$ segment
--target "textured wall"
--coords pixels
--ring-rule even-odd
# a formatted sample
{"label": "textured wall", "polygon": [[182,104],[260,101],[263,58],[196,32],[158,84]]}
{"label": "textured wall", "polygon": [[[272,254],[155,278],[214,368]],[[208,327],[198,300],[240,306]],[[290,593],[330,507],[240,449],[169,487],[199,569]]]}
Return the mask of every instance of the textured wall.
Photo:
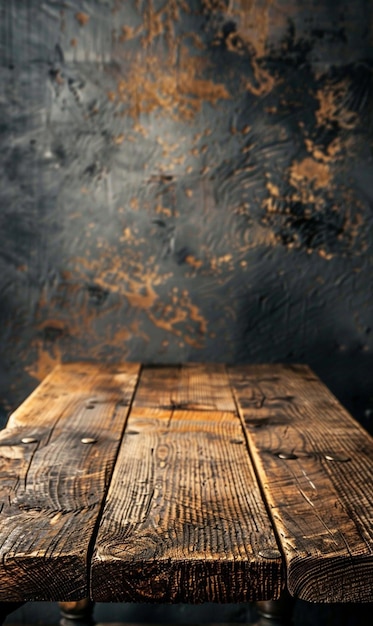
{"label": "textured wall", "polygon": [[367,0],[199,0],[0,0],[0,396],[4,414],[22,400],[59,359],[123,359],[159,362],[200,361],[307,361],[366,427],[373,412],[372,347],[373,53],[373,4]]}

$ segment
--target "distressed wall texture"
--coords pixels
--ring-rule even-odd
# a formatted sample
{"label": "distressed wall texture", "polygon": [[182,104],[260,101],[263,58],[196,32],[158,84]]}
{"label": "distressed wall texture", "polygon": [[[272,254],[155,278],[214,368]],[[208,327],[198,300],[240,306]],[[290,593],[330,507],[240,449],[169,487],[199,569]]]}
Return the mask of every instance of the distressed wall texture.
{"label": "distressed wall texture", "polygon": [[373,4],[368,0],[198,0],[0,0],[0,392],[3,415],[19,403],[57,361],[73,359],[139,360],[149,362],[216,361],[239,362],[281,361],[308,362],[366,427],[373,412],[372,368],[373,82]]}

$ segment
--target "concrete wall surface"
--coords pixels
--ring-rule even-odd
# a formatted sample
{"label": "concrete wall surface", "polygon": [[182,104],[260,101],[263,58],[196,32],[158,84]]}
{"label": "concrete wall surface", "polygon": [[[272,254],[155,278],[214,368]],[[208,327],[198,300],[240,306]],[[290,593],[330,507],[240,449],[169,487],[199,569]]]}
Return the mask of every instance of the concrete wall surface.
{"label": "concrete wall surface", "polygon": [[243,362],[274,361],[308,362],[356,416],[367,425],[373,408],[372,391],[372,94],[372,3],[367,0],[348,1],[276,0],[0,0],[0,316],[0,397],[4,415],[22,400],[57,362],[77,358],[158,362],[211,361]]}

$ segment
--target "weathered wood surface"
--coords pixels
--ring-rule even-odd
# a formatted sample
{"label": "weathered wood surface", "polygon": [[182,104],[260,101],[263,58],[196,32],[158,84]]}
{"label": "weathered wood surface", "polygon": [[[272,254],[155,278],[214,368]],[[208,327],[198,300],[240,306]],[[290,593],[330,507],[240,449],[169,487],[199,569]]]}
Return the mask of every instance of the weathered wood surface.
{"label": "weathered wood surface", "polygon": [[[116,456],[129,407],[138,377],[139,366],[132,364],[110,367],[81,363],[58,367],[10,418],[6,429],[0,435],[0,601],[38,600],[76,600],[87,596],[87,570],[92,537]],[[97,440],[94,444],[81,443],[85,438]]]}
{"label": "weathered wood surface", "polygon": [[216,411],[236,411],[236,406],[229,383],[225,366],[221,364],[186,364],[177,366],[146,366],[141,373],[141,384],[138,388],[134,402],[134,407],[162,408],[167,409],[209,410]]}
{"label": "weathered wood surface", "polygon": [[87,573],[91,573],[91,596],[97,601],[231,602],[278,597],[285,582],[273,528],[274,526],[285,558],[289,591],[299,598],[317,601],[371,601],[373,596],[373,441],[307,367],[274,365],[229,367],[209,365],[142,368],[135,364],[108,366],[82,363],[60,366],[10,418],[6,429],[0,433],[0,601],[49,600],[74,601],[88,594]]}
{"label": "weathered wood surface", "polygon": [[113,476],[96,543],[92,566],[92,598],[97,601],[234,602],[279,596],[283,581],[281,561],[273,531],[253,472],[240,421],[235,409],[227,375],[223,366],[185,366],[177,368],[147,368],[143,371]]}
{"label": "weathered wood surface", "polygon": [[327,389],[306,366],[263,365],[228,368],[258,474],[286,558],[288,590],[296,596],[310,601],[341,602],[356,602],[373,601],[373,440],[350,416]]}

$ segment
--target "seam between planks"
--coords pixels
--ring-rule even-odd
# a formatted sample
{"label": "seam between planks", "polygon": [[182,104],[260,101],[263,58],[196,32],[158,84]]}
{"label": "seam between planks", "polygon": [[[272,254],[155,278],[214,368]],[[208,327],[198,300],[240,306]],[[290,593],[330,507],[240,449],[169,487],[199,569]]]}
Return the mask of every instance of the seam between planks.
{"label": "seam between planks", "polygon": [[[88,546],[87,553],[87,589],[89,597],[91,598],[91,583],[92,559],[100,525],[105,507],[108,493],[112,480],[112,478],[119,454],[127,425],[141,377],[144,367],[142,363],[140,365],[136,382],[128,408],[127,414],[123,424],[119,443],[117,447],[111,469],[110,476],[107,482],[101,502],[99,510]],[[117,414],[119,402],[115,405],[114,416]]]}
{"label": "seam between planks", "polygon": [[[260,478],[260,474],[257,465],[255,455],[252,449],[249,436],[245,427],[243,415],[236,393],[236,391],[232,384],[229,369],[226,368],[230,388],[240,422],[241,427],[246,445],[246,447],[253,469],[255,476],[265,509],[271,523],[275,538],[277,543],[277,547],[281,555],[283,575],[282,578],[284,587],[286,586],[287,580],[286,561],[276,524],[271,512],[270,506],[267,500],[264,488]],[[262,403],[265,403],[265,397],[263,393]]]}

